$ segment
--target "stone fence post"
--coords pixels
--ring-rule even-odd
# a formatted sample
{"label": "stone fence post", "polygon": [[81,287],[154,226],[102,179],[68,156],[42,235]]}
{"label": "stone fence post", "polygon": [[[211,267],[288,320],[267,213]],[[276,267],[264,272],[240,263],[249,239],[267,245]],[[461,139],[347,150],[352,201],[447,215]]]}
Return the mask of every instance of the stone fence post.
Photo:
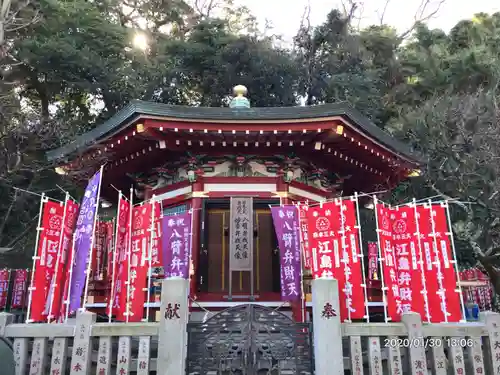
{"label": "stone fence post", "polygon": [[319,278],[312,281],[313,324],[315,368],[315,374],[326,375],[344,375],[342,340],[342,333],[340,317],[340,313],[338,283],[336,279]]}
{"label": "stone fence post", "polygon": [[1,312],[0,313],[0,337],[6,336],[5,335],[5,329],[7,325],[15,323],[14,322],[14,315],[9,313]]}
{"label": "stone fence post", "polygon": [[[0,342],[0,361],[1,369],[0,373],[5,374],[15,374],[16,372],[14,357],[14,352],[10,349],[8,345]],[[14,322],[14,315],[7,313],[0,313],[0,337],[5,337],[5,330],[6,326]]]}
{"label": "stone fence post", "polygon": [[[96,314],[88,311],[78,311],[77,314],[71,361],[70,375],[91,375],[92,353],[91,329],[92,325],[96,323]],[[47,325],[47,329],[50,331],[50,325]]]}
{"label": "stone fence post", "polygon": [[[408,349],[410,370],[411,375],[419,375],[427,372],[427,361],[424,345],[410,345]],[[413,312],[403,313],[401,319],[407,330],[409,342],[423,342],[423,329],[420,314]]]}
{"label": "stone fence post", "polygon": [[188,307],[189,287],[189,280],[178,278],[170,278],[162,281],[159,335],[158,351],[157,370],[157,375],[184,375],[185,371],[187,336],[187,326],[189,315]]}
{"label": "stone fence post", "polygon": [[484,354],[485,374],[500,374],[500,314],[492,312],[480,313],[480,321],[485,324],[485,327],[488,332],[488,336],[484,342]]}

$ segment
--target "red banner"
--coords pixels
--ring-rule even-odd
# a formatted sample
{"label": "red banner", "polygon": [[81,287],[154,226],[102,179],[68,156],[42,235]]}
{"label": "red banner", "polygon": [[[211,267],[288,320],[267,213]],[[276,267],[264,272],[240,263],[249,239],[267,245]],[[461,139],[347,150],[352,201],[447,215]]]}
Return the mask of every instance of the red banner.
{"label": "red banner", "polygon": [[387,304],[387,312],[392,321],[400,321],[402,312],[401,298],[400,293],[400,288],[398,280],[397,260],[395,254],[393,242],[393,228],[391,218],[392,210],[382,204],[377,204],[376,212],[379,228],[377,228],[378,232],[379,242],[381,249],[381,257],[383,258],[382,269],[385,287],[387,288],[386,300]]}
{"label": "red banner", "polygon": [[28,279],[28,271],[24,269],[19,269],[15,271],[13,288],[12,293],[11,304],[11,308],[14,309],[24,308],[26,305],[26,295]]}
{"label": "red banner", "polygon": [[152,204],[148,203],[134,208],[132,214],[132,230],[130,260],[129,291],[128,311],[128,322],[138,322],[142,320],[143,316],[145,297],[144,290],[147,284],[147,276],[149,265],[148,258],[150,234],[148,230],[150,228]]}
{"label": "red banner", "polygon": [[309,244],[309,234],[307,213],[309,208],[309,204],[299,204],[298,206],[300,222],[300,240],[302,251],[303,267],[306,269],[312,269],[312,257],[311,250]]}
{"label": "red banner", "polygon": [[151,263],[153,268],[160,267],[164,266],[163,259],[162,243],[161,239],[162,235],[162,221],[163,215],[161,211],[161,206],[159,202],[154,202],[154,227],[152,247],[151,252],[152,259]]}
{"label": "red banner", "polygon": [[475,292],[478,296],[479,304],[480,309],[485,310],[491,310],[493,307],[493,288],[488,276],[480,270],[476,269],[477,280],[484,282],[485,286],[479,286]]}
{"label": "red banner", "polygon": [[45,309],[49,283],[53,275],[56,259],[60,244],[60,238],[64,208],[63,204],[51,201],[44,202],[40,232],[40,234],[37,251],[37,256],[33,278],[33,287],[31,299],[31,314],[28,318],[33,321],[40,321],[44,320],[43,314]]}
{"label": "red banner", "polygon": [[343,260],[345,281],[343,290],[346,296],[346,307],[351,310],[351,319],[362,319],[366,317],[364,292],[362,287],[363,281],[363,271],[361,265],[361,251],[359,243],[359,227],[357,223],[357,215],[355,202],[350,199],[346,199],[335,202],[342,206],[343,215],[341,217],[344,221],[341,225],[341,235],[344,249],[343,254]]}
{"label": "red banner", "polygon": [[339,232],[340,228],[338,206],[332,203],[326,203],[321,206],[310,207],[307,213],[308,226],[309,232],[309,245],[311,250],[312,260],[312,270],[313,278],[328,277],[332,277],[338,280],[343,279],[343,270],[340,263],[341,257]]}
{"label": "red banner", "polygon": [[126,290],[126,283],[128,279],[128,260],[129,238],[130,210],[130,203],[124,198],[120,196],[118,205],[119,207],[119,214],[117,220],[117,235],[113,257],[114,261],[113,262],[112,277],[114,280],[114,287],[112,293],[112,311],[118,320],[126,320],[126,303],[127,299]]}
{"label": "red banner", "polygon": [[425,278],[429,307],[430,321],[433,323],[446,322],[457,322],[461,320],[460,298],[457,292],[456,277],[453,260],[451,253],[451,248],[450,239],[451,233],[447,223],[446,206],[440,204],[428,205],[417,206],[420,240],[424,255]]}
{"label": "red banner", "polygon": [[373,287],[373,281],[378,281],[378,247],[376,242],[368,242],[368,279],[369,287]]}
{"label": "red banner", "polygon": [[362,279],[357,227],[356,222],[356,208],[353,201],[347,200],[337,200],[336,202],[326,203],[321,206],[310,207],[307,213],[308,226],[310,230],[309,243],[311,249],[313,278],[332,277],[338,280],[340,295],[340,314],[341,320],[354,319],[361,319],[365,316],[364,305],[364,299],[362,287]]}
{"label": "red banner", "polygon": [[420,262],[420,253],[417,239],[415,235],[416,231],[415,209],[407,206],[392,209],[391,220],[393,243],[395,250],[395,254],[397,261],[398,283],[400,291],[400,296],[403,312],[407,312],[411,311],[419,313],[425,320],[426,314],[426,307],[423,289],[422,266]]}
{"label": "red banner", "polygon": [[6,269],[2,269],[4,270],[0,270],[0,309],[5,309],[7,306],[7,302],[9,286],[10,278],[10,270]]}
{"label": "red banner", "polygon": [[91,270],[92,276],[92,280],[96,281],[100,281],[104,280],[105,262],[105,255],[107,251],[106,247],[107,243],[107,222],[103,221],[98,221],[96,224],[96,228],[92,261]]}
{"label": "red banner", "polygon": [[114,245],[114,237],[115,223],[115,219],[106,222],[106,247],[107,251],[106,258],[106,262],[105,277],[109,284],[109,288],[110,288],[112,280],[113,261]]}
{"label": "red banner", "polygon": [[69,277],[69,271],[72,248],[72,238],[78,212],[79,206],[75,201],[67,200],[64,219],[64,230],[62,234],[62,243],[60,244],[59,257],[59,263],[53,278],[54,281],[51,286],[52,291],[49,294],[48,299],[51,299],[50,295],[54,296],[51,298],[52,307],[50,307],[50,300],[48,305],[46,305],[45,314],[48,315],[48,311],[54,320],[61,316],[61,304],[64,297],[65,287],[66,281]]}

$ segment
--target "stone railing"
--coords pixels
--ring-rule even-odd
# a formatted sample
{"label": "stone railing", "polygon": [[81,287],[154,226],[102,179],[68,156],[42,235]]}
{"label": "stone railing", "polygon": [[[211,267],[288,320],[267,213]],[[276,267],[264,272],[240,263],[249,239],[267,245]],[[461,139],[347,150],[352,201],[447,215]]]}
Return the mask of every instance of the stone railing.
{"label": "stone railing", "polygon": [[[314,337],[315,373],[323,375],[343,375],[345,370],[350,370],[351,375],[361,375],[367,372],[371,375],[381,374],[442,375],[454,374],[459,375],[467,374],[474,375],[500,375],[500,313],[485,313],[481,315],[481,323],[457,323],[423,324],[419,314],[413,313],[403,314],[402,323],[341,323],[338,315],[324,315],[324,306],[329,303],[333,306],[333,311],[339,311],[338,285],[336,280],[328,279],[313,280],[313,313]],[[343,336],[343,340],[334,339]]]}
{"label": "stone railing", "polygon": [[29,374],[34,375],[95,374],[101,375],[114,374],[128,374],[132,372],[142,375],[148,374],[152,371],[156,371],[156,359],[151,361],[151,341],[157,341],[159,323],[96,323],[96,314],[88,312],[81,312],[76,319],[76,324],[9,324],[12,317],[8,314],[0,314],[0,334],[13,341],[13,348],[16,365],[16,375]]}
{"label": "stone railing", "polygon": [[[188,281],[181,279],[163,280],[162,300],[177,304],[180,312],[179,319],[171,320],[164,319],[159,323],[96,323],[96,314],[87,311],[78,313],[74,322],[65,324],[14,324],[14,315],[0,312],[0,335],[12,341],[17,375],[95,375],[123,375],[133,373],[139,375],[148,375],[153,372],[159,374],[182,374],[185,353],[187,313],[188,309],[187,299]],[[163,345],[158,341],[163,339]]]}
{"label": "stone railing", "polygon": [[[331,304],[334,312],[339,311],[339,305],[336,280],[321,279],[313,281],[314,361],[316,375],[368,374],[415,375],[437,374],[500,375],[500,314],[484,313],[479,323],[422,324],[420,316],[414,313],[404,314],[402,323],[341,323],[338,314],[324,314],[324,305]],[[169,319],[166,313],[159,323],[96,323],[96,315],[90,312],[79,313],[73,323],[63,324],[14,324],[12,314],[0,313],[0,335],[12,340],[16,367],[16,375],[123,375],[127,374],[148,375],[154,372],[159,375],[184,375],[187,337],[186,333],[188,284],[186,280],[171,279],[163,281],[162,294],[162,313],[170,305],[178,306],[179,319]]]}

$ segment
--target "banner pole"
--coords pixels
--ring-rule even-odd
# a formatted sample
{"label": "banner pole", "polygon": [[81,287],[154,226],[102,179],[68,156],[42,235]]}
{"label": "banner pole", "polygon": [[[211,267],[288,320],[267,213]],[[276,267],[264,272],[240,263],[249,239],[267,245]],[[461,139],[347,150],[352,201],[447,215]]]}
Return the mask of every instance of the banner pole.
{"label": "banner pole", "polygon": [[384,308],[384,320],[386,324],[389,321],[388,316],[388,311],[387,296],[386,294],[387,288],[385,284],[384,269],[383,261],[386,260],[382,256],[382,249],[380,241],[380,233],[381,229],[379,227],[378,212],[377,208],[378,204],[378,198],[374,194],[373,199],[375,210],[376,231],[377,235],[378,257],[378,261],[380,268],[380,278],[382,286],[382,293]]}
{"label": "banner pole", "polygon": [[429,215],[431,219],[431,223],[433,243],[433,251],[435,259],[434,265],[436,265],[437,273],[437,279],[439,290],[437,293],[441,300],[441,306],[442,306],[445,323],[448,323],[448,313],[446,301],[445,290],[443,284],[443,274],[441,268],[441,261],[439,255],[438,245],[437,240],[437,235],[435,229],[435,221],[433,213],[433,203],[430,198],[427,202],[429,211]]}
{"label": "banner pole", "polygon": [[414,207],[414,212],[416,231],[417,240],[419,251],[419,256],[420,260],[419,260],[421,271],[422,285],[423,283],[422,289],[422,293],[424,297],[424,302],[427,322],[430,323],[429,303],[427,290],[425,273],[424,266],[424,261],[422,248],[420,234],[419,217],[417,207],[416,199],[414,198],[412,203],[409,205]]}
{"label": "banner pole", "polygon": [[449,209],[448,201],[445,201],[444,206],[446,210],[447,222],[447,226],[449,230],[449,234],[450,240],[453,256],[454,267],[456,275],[458,287],[458,291],[460,298],[462,313],[462,317],[461,322],[466,322],[466,316],[465,305],[462,286],[458,268],[458,261],[456,253],[456,249],[454,241],[454,237]]}
{"label": "banner pole", "polygon": [[[73,272],[73,266],[75,254],[76,233],[73,233],[71,252],[71,259],[69,265],[69,277],[68,288],[67,297],[66,301],[62,301],[66,305],[65,318],[65,322],[67,322],[69,316],[70,304],[70,299],[71,287]],[[63,297],[64,299],[64,294]]]}
{"label": "banner pole", "polygon": [[100,170],[98,190],[97,193],[96,198],[94,218],[90,247],[89,255],[87,261],[86,277],[84,293],[84,299],[82,308],[85,312],[88,296],[88,290],[90,278],[90,274],[92,262],[93,250],[96,235],[95,233],[97,221],[97,215],[99,207],[100,194],[101,190],[102,180],[104,166],[101,166]]}
{"label": "banner pole", "polygon": [[[341,232],[342,234],[341,239],[342,249],[342,253],[341,262],[344,263],[344,272],[346,284],[348,283],[349,279],[348,275],[346,271],[346,267],[348,264],[348,257],[345,256],[347,252],[346,248],[347,248],[345,232],[345,216],[343,211],[344,204],[342,198],[335,202],[340,202]],[[347,304],[347,314],[348,312],[347,322],[352,323],[351,314],[351,306]],[[344,288],[343,292],[347,295],[347,290],[348,289]],[[352,300],[352,295],[346,298]]]}
{"label": "banner pole", "polygon": [[53,273],[52,281],[49,292],[49,299],[50,297],[49,308],[47,318],[47,323],[50,323],[52,319],[52,313],[55,289],[58,287],[57,282],[57,276],[59,272],[59,266],[62,252],[63,248],[63,239],[65,231],[67,206],[70,197],[68,192],[66,192],[64,203],[64,207],[63,218],[61,226],[61,231],[59,239],[58,253],[57,255],[54,274]]}
{"label": "banner pole", "polygon": [[363,243],[361,229],[361,222],[360,218],[359,201],[358,194],[356,191],[354,195],[354,200],[356,208],[356,214],[357,224],[356,228],[358,231],[359,245],[361,262],[362,270],[362,282],[363,282],[362,286],[364,291],[365,309],[366,318],[368,323],[370,322],[368,302],[367,289],[367,285],[365,271],[364,252],[363,247]]}
{"label": "banner pole", "polygon": [[36,268],[36,262],[40,257],[36,254],[38,254],[38,248],[40,237],[40,233],[45,229],[41,227],[42,221],[43,209],[44,205],[48,200],[44,193],[42,193],[40,201],[40,205],[36,237],[35,242],[35,247],[33,259],[32,271],[29,290],[28,297],[27,316],[26,323],[31,323],[31,307],[33,295],[33,291],[37,289],[33,286],[35,278]]}
{"label": "banner pole", "polygon": [[[194,211],[192,201],[191,204],[189,212],[191,213],[190,222],[191,222],[190,227],[191,236],[190,237],[189,259],[188,270],[188,281],[189,279],[188,288],[188,305],[187,314],[188,312],[188,315],[192,308],[192,300],[195,296],[191,296],[191,283],[196,282],[193,280],[196,280],[194,275],[195,271],[194,266],[192,259],[193,240],[193,236],[192,236],[194,228]],[[191,275],[191,266],[193,266],[193,275]]]}
{"label": "banner pole", "polygon": [[117,259],[116,260],[117,254],[117,241],[119,233],[119,219],[121,211],[121,205],[122,193],[123,192],[119,191],[119,195],[117,213],[117,219],[115,223],[115,235],[113,243],[113,250],[112,273],[112,278],[110,296],[110,300],[108,318],[108,322],[111,323],[112,319],[112,313],[114,301],[115,276],[115,271],[117,267],[116,263]]}
{"label": "banner pole", "polygon": [[250,218],[252,225],[252,234],[251,232],[250,237],[252,240],[251,254],[250,271],[250,301],[255,301],[254,292],[254,252],[255,254],[254,249],[255,241],[254,234],[256,229],[257,229],[258,232],[258,228],[255,228],[254,227],[254,212],[253,207],[254,203],[253,198],[249,198],[251,199],[251,206],[248,208],[252,210],[251,220]]}
{"label": "banner pole", "polygon": [[128,230],[129,232],[128,241],[127,260],[128,258],[127,265],[127,288],[126,309],[125,313],[126,315],[126,322],[129,323],[129,317],[130,295],[130,282],[131,260],[132,235],[133,203],[133,188],[130,188],[130,203],[129,222],[129,226]]}
{"label": "banner pole", "polygon": [[234,199],[232,196],[230,199],[230,208],[229,217],[230,221],[229,226],[229,259],[229,277],[228,296],[228,300],[231,301],[232,299],[232,279],[233,273],[231,265],[232,265],[233,252],[232,251],[232,231],[231,231],[233,224],[234,219],[233,218],[233,212],[234,208],[233,205]]}
{"label": "banner pole", "polygon": [[153,195],[150,201],[151,206],[152,204],[151,215],[150,236],[148,260],[148,276],[147,287],[146,310],[146,316],[145,321],[148,322],[149,320],[150,301],[152,284],[151,286],[152,274],[152,255],[153,241],[155,237],[155,195]]}
{"label": "banner pole", "polygon": [[305,258],[303,252],[304,251],[302,242],[301,240],[302,236],[302,232],[300,212],[300,203],[295,203],[294,205],[296,208],[298,224],[299,234],[299,245],[301,249],[300,254],[300,278],[301,296],[300,300],[301,304],[301,314],[302,322],[305,322],[306,314],[306,310],[305,303],[306,305],[304,290],[304,278],[303,280],[304,272],[304,265],[303,263]]}

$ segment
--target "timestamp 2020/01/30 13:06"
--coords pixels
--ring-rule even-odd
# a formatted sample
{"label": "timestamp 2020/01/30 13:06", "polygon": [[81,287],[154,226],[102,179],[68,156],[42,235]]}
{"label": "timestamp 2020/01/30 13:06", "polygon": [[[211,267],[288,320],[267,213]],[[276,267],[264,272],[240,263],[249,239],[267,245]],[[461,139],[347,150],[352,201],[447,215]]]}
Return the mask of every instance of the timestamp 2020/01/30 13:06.
{"label": "timestamp 2020/01/30 13:06", "polygon": [[445,347],[460,347],[465,348],[474,346],[474,340],[469,338],[453,338],[455,337],[445,338],[433,337],[431,338],[416,338],[412,339],[406,338],[387,338],[383,340],[383,346],[387,348],[420,348]]}

